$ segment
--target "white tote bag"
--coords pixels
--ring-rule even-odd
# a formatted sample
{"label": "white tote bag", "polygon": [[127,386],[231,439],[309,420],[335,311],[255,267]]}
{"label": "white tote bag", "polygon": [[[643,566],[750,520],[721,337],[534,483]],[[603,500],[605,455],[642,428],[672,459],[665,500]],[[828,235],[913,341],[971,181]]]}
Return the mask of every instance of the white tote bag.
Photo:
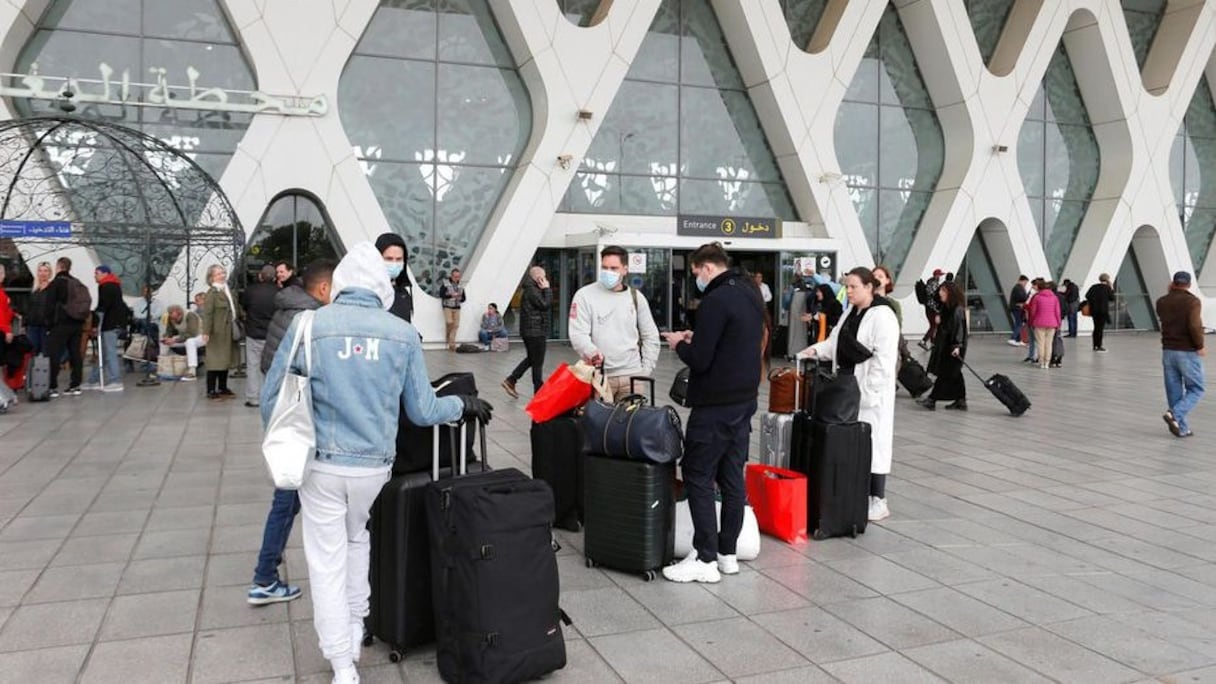
{"label": "white tote bag", "polygon": [[[739,561],[751,561],[759,556],[761,543],[759,527],[753,508],[749,504],[745,509],[743,525],[737,540],[736,554]],[[694,531],[691,514],[687,499],[676,502],[675,518],[674,558],[683,558],[692,551]],[[721,514],[721,502],[716,500],[715,504],[719,519]]]}
{"label": "white tote bag", "polygon": [[277,488],[295,490],[302,485],[308,464],[315,454],[315,427],[312,409],[310,384],[311,366],[311,333],[314,311],[305,311],[298,314],[299,326],[288,359],[294,359],[300,344],[304,347],[306,376],[297,375],[287,368],[262,444],[263,454],[272,479]]}

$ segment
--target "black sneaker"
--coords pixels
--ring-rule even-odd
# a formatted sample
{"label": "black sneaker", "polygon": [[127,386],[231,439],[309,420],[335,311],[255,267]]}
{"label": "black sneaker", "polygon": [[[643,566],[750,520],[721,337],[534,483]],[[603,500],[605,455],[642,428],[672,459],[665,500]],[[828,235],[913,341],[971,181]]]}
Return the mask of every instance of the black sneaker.
{"label": "black sneaker", "polygon": [[82,389],[79,385],[74,387],[69,387],[65,393],[72,396],[80,396],[84,393]]}
{"label": "black sneaker", "polygon": [[967,411],[968,409],[967,404],[965,400],[961,399],[946,405],[944,408],[950,410]]}

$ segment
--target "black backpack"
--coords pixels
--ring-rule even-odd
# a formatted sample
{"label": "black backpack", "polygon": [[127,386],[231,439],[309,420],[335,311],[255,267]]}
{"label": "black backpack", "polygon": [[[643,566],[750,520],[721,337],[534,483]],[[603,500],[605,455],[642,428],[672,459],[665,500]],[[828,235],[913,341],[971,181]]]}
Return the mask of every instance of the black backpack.
{"label": "black backpack", "polygon": [[79,280],[71,276],[66,277],[67,296],[63,308],[65,315],[74,321],[83,321],[88,317],[92,307],[92,299],[87,287]]}

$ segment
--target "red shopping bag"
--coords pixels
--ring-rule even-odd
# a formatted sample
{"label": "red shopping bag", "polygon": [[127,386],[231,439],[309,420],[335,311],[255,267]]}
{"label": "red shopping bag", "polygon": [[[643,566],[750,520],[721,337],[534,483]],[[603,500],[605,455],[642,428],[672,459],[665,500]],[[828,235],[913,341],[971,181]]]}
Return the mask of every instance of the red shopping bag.
{"label": "red shopping bag", "polygon": [[561,363],[532,398],[526,408],[533,421],[539,423],[547,421],[569,412],[585,403],[591,398],[593,391],[592,385],[576,376],[566,363]]}
{"label": "red shopping bag", "polygon": [[806,475],[791,470],[760,464],[748,464],[746,470],[746,486],[748,500],[755,512],[760,530],[789,543],[796,543],[807,540],[807,504],[808,480]]}

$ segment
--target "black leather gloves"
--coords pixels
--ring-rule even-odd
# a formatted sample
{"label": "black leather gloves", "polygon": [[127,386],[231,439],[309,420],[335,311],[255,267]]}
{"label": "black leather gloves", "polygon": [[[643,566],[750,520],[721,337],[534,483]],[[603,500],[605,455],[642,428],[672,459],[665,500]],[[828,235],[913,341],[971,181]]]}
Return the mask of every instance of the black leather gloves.
{"label": "black leather gloves", "polygon": [[475,420],[483,424],[487,424],[492,418],[493,407],[490,403],[475,396],[469,395],[459,395],[464,405],[463,418],[470,420]]}

